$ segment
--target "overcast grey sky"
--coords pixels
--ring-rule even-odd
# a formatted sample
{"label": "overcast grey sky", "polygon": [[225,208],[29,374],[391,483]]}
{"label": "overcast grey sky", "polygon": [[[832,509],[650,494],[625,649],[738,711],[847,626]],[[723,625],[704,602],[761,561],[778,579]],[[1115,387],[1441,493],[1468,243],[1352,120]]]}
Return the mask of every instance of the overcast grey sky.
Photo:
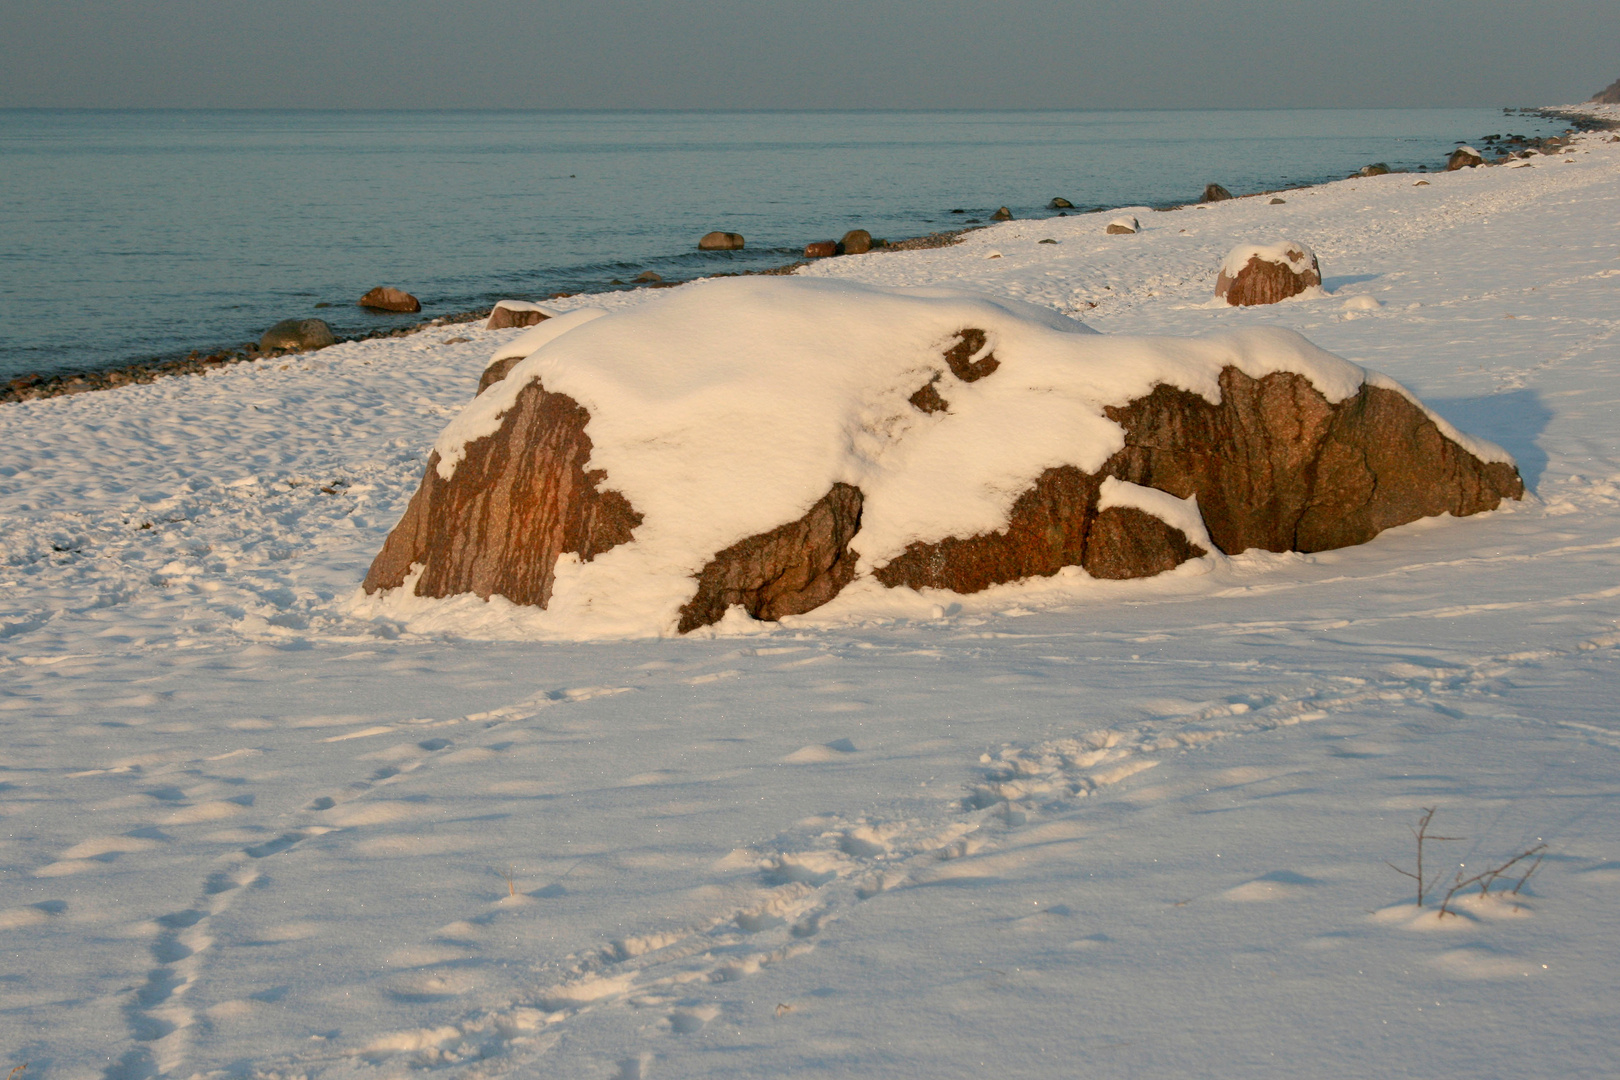
{"label": "overcast grey sky", "polygon": [[989,108],[1498,106],[1580,101],[1620,76],[1620,6],[1613,0],[1361,0],[1141,0],[1132,4],[1037,0],[559,0],[0,0],[5,52],[0,67],[0,106],[142,107],[495,108]]}

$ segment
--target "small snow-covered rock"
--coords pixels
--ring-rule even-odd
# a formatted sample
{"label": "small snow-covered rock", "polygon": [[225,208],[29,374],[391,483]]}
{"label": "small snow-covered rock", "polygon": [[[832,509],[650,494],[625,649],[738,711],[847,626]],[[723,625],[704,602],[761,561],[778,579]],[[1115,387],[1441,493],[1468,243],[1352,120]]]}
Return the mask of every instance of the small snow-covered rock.
{"label": "small snow-covered rock", "polygon": [[421,305],[418,299],[405,291],[392,287],[380,286],[369,291],[358,300],[358,305],[369,309],[401,313],[414,313],[421,311]]}
{"label": "small snow-covered rock", "polygon": [[1348,312],[1365,311],[1374,311],[1383,306],[1381,302],[1370,295],[1363,294],[1347,298],[1342,305],[1344,310]]}
{"label": "small snow-covered rock", "polygon": [[1322,279],[1316,256],[1308,246],[1296,241],[1289,240],[1267,245],[1243,244],[1233,248],[1225,258],[1215,286],[1215,295],[1235,307],[1274,303],[1298,294],[1313,286],[1320,286]]}
{"label": "small snow-covered rock", "polygon": [[485,329],[503,329],[530,326],[537,324],[551,317],[554,313],[537,304],[516,300],[501,300],[495,304],[485,325]]}
{"label": "small snow-covered rock", "polygon": [[1138,219],[1133,216],[1123,216],[1110,220],[1105,229],[1105,233],[1113,235],[1134,234],[1140,231]]}

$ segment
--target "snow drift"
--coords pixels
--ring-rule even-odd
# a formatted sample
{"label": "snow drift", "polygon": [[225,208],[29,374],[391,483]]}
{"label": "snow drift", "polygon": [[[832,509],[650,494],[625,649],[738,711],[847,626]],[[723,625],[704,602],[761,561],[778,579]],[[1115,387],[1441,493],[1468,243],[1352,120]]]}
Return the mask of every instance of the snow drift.
{"label": "snow drift", "polygon": [[1366,541],[1382,529],[1433,514],[1473,514],[1523,492],[1513,461],[1501,449],[1458,433],[1392,381],[1325,352],[1291,331],[1263,327],[1193,339],[1104,336],[1047,308],[955,291],[886,289],[820,279],[715,280],[696,283],[617,314],[585,310],[545,321],[496,354],[476,399],[438,437],[417,493],[365,578],[368,594],[395,590],[400,603],[470,594],[541,608],[556,631],[591,636],[672,633],[716,622],[735,606],[760,619],[811,611],[862,577],[886,586],[970,592],[1079,565],[1095,577],[1145,577],[1220,549],[1319,550]]}

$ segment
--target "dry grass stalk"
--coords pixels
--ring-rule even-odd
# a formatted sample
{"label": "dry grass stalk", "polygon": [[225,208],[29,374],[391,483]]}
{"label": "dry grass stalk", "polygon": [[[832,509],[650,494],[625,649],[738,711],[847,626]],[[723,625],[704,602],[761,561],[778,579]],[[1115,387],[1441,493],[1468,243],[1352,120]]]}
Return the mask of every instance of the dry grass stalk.
{"label": "dry grass stalk", "polygon": [[1398,873],[1416,880],[1416,906],[1423,907],[1426,893],[1433,883],[1433,879],[1426,881],[1424,875],[1424,846],[1427,841],[1459,841],[1465,838],[1430,835],[1428,829],[1437,810],[1435,807],[1426,808],[1416,827],[1411,829],[1416,840],[1416,873],[1406,870],[1386,860],[1386,864]]}
{"label": "dry grass stalk", "polygon": [[1491,887],[1510,869],[1534,855],[1533,861],[1511,890],[1503,889],[1511,895],[1517,895],[1543,861],[1548,845],[1543,842],[1525,850],[1500,865],[1465,879],[1462,870],[1458,870],[1454,881],[1441,903],[1438,914],[1440,918],[1453,913],[1448,911],[1448,905],[1457,894],[1475,884],[1480,884],[1480,898],[1489,897]]}

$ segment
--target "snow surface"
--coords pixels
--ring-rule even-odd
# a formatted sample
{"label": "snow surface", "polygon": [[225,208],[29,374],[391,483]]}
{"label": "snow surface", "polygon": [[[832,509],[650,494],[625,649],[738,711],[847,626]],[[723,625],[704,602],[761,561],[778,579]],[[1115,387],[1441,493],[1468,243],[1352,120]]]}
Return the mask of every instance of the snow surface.
{"label": "snow surface", "polygon": [[[854,595],[785,627],[729,620],[707,638],[568,643],[475,640],[347,610],[364,570],[415,489],[435,435],[464,410],[490,351],[519,331],[429,331],[140,386],[0,407],[0,944],[0,1046],[33,1077],[1009,1077],[1590,1076],[1612,1074],[1617,1049],[1620,697],[1620,146],[1584,137],[1567,162],[1364,180],[1159,214],[1127,245],[1084,216],[997,225],[944,250],[827,259],[801,276],[1007,295],[1080,317],[1107,334],[1187,336],[1273,325],[1398,379],[1450,420],[1514,453],[1534,496],[1488,516],[1420,521],[1343,552],[1208,559],[1141,583],[1062,576],[980,595]],[[1307,238],[1330,269],[1326,296],[1264,308],[1211,308],[1205,302],[1225,250],[1266,231]],[[1548,841],[1551,856],[1517,896],[1467,902],[1445,920],[1411,903],[1412,824],[1431,805],[1443,836],[1427,853],[1443,880]],[[628,293],[587,302],[621,312],[663,294]]]}

